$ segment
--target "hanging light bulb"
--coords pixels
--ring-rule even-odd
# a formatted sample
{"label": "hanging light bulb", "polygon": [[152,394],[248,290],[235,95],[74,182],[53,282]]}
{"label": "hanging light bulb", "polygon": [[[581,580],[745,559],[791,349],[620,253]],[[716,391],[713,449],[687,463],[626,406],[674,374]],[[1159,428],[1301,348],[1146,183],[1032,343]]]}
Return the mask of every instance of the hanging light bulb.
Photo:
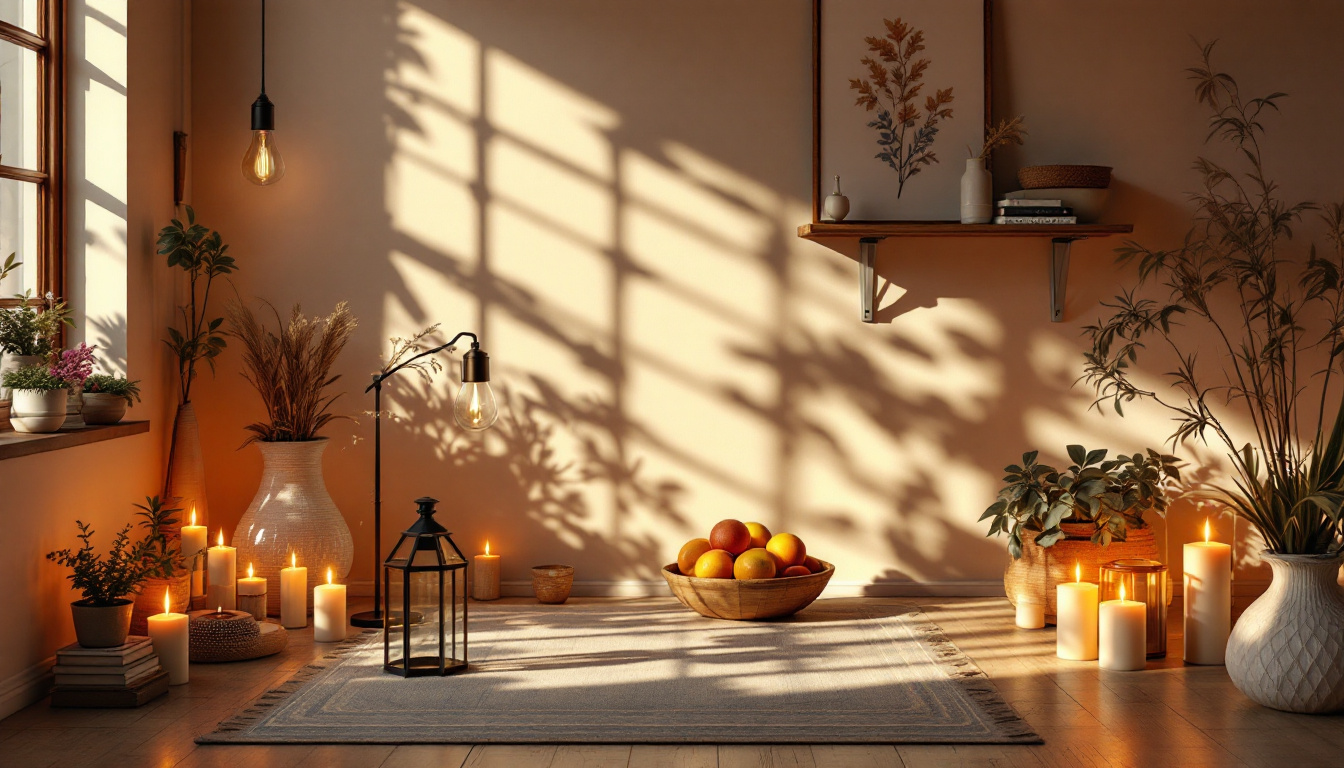
{"label": "hanging light bulb", "polygon": [[284,176],[285,165],[277,146],[275,138],[275,107],[267,96],[265,88],[265,0],[261,0],[262,20],[261,92],[252,105],[251,118],[252,139],[241,165],[243,176],[252,183],[265,186],[274,183]]}
{"label": "hanging light bulb", "polygon": [[482,431],[493,425],[498,415],[498,408],[489,383],[489,359],[487,354],[479,348],[479,342],[473,342],[470,350],[464,354],[462,364],[462,384],[454,402],[454,417],[459,426],[469,431]]}

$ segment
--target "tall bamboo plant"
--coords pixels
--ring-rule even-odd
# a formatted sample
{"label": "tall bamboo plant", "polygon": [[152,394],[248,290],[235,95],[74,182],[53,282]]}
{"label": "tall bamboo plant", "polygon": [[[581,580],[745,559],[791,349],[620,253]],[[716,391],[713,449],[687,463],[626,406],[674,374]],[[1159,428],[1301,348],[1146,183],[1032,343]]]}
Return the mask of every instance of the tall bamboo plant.
{"label": "tall bamboo plant", "polygon": [[[1344,364],[1344,204],[1318,205],[1286,201],[1265,170],[1263,155],[1264,119],[1279,109],[1284,92],[1251,98],[1242,94],[1235,79],[1211,65],[1213,43],[1201,47],[1201,64],[1188,70],[1198,102],[1210,110],[1208,142],[1216,140],[1230,149],[1235,165],[1200,156],[1194,164],[1202,185],[1191,197],[1197,213],[1183,244],[1168,250],[1151,249],[1130,241],[1116,251],[1122,263],[1138,263],[1139,286],[1154,286],[1156,299],[1127,290],[1107,304],[1113,315],[1085,329],[1091,340],[1083,378],[1096,389],[1095,406],[1109,405],[1123,416],[1123,403],[1150,399],[1176,414],[1172,445],[1194,439],[1223,445],[1235,470],[1232,487],[1215,487],[1213,493],[1254,525],[1271,551],[1282,554],[1317,554],[1338,552],[1344,502],[1344,409],[1338,380]],[[1178,362],[1167,376],[1173,387],[1146,389],[1135,380],[1133,366],[1150,342],[1171,350]],[[1295,225],[1312,210],[1318,212],[1329,233],[1329,254],[1320,255],[1313,244],[1305,261],[1284,254]],[[1234,416],[1248,418],[1255,440],[1240,444],[1225,425]],[[1320,388],[1308,397],[1309,383]]]}

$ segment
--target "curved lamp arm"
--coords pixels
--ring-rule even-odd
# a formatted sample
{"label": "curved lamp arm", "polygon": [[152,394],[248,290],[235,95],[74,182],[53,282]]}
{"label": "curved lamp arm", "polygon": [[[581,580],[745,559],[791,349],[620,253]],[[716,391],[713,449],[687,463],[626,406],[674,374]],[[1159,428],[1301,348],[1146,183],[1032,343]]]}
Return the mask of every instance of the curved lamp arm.
{"label": "curved lamp arm", "polygon": [[366,394],[397,372],[415,361],[425,357],[453,347],[462,337],[470,337],[472,341],[471,346],[472,350],[479,350],[480,346],[477,334],[470,332],[460,332],[447,343],[420,353],[404,361],[398,365],[386,371],[374,375],[372,383],[365,389]]}

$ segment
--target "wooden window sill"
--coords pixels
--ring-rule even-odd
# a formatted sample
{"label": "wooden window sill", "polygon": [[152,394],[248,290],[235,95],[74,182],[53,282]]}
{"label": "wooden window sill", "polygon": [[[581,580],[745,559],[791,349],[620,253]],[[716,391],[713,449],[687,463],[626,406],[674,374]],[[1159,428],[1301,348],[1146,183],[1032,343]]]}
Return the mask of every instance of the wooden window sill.
{"label": "wooden window sill", "polygon": [[0,460],[16,458],[146,433],[149,429],[149,421],[126,421],[113,425],[87,426],[64,428],[54,433],[38,434],[27,434],[10,431],[0,432]]}

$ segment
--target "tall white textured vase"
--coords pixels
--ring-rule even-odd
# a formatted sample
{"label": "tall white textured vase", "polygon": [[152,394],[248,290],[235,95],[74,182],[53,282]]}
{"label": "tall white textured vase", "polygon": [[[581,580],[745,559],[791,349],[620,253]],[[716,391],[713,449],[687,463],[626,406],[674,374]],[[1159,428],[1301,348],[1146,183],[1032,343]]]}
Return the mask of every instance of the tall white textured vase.
{"label": "tall white textured vase", "polygon": [[961,224],[984,224],[990,222],[992,214],[992,176],[985,166],[985,162],[978,158],[966,159],[966,167],[961,180]]}
{"label": "tall white textured vase", "polygon": [[[348,525],[326,490],[322,472],[322,455],[330,441],[322,439],[300,442],[255,442],[263,457],[263,473],[259,489],[241,519],[233,539],[240,569],[251,563],[257,575],[280,585],[280,570],[291,563],[290,551],[297,553],[297,562],[307,568],[307,592],[326,580],[327,568],[331,568],[336,578],[343,581],[348,576],[353,560],[353,541]],[[269,615],[280,615],[280,589],[268,591],[267,610]]]}
{"label": "tall white textured vase", "polygon": [[1343,555],[1278,555],[1264,552],[1262,556],[1273,568],[1273,578],[1268,590],[1246,610],[1234,626],[1227,645],[1226,669],[1236,687],[1252,700],[1269,708],[1301,713],[1326,713],[1344,709],[1344,591],[1336,581]]}

